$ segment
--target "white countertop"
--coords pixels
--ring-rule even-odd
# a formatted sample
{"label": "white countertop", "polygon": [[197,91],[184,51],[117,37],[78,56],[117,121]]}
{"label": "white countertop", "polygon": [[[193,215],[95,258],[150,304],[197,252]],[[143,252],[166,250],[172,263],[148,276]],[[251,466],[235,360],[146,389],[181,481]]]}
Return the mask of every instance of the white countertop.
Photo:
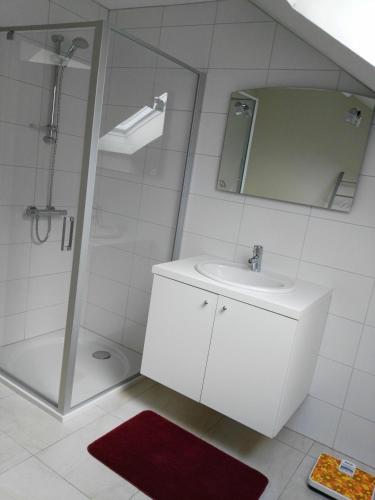
{"label": "white countertop", "polygon": [[206,277],[201,274],[195,269],[195,265],[201,262],[216,261],[219,259],[205,255],[201,256],[178,260],[161,264],[154,265],[152,269],[153,274],[159,275],[227,297],[243,302],[295,319],[299,319],[304,311],[324,297],[331,294],[331,290],[316,284],[296,279],[294,289],[289,292],[277,293],[279,292],[259,292],[242,288],[227,285]]}

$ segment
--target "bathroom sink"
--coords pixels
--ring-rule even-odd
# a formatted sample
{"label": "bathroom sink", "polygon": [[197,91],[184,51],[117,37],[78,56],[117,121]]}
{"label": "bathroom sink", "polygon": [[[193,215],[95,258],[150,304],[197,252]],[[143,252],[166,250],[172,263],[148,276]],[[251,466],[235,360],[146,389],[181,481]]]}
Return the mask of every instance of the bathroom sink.
{"label": "bathroom sink", "polygon": [[250,270],[249,266],[238,264],[219,261],[209,261],[196,264],[195,269],[204,276],[219,282],[234,286],[256,291],[277,293],[290,292],[294,287],[293,281],[286,277],[277,274],[266,272],[255,272]]}

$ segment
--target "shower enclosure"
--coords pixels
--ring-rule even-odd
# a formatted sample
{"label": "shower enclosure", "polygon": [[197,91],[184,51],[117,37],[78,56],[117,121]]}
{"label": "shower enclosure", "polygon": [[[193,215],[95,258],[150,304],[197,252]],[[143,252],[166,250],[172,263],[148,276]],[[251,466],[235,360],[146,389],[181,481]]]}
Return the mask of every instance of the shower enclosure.
{"label": "shower enclosure", "polygon": [[139,373],[150,293],[152,265],[178,256],[204,79],[201,73],[128,34],[114,30],[104,21],[0,28],[0,379],[55,415],[63,416],[101,395],[134,379]]}

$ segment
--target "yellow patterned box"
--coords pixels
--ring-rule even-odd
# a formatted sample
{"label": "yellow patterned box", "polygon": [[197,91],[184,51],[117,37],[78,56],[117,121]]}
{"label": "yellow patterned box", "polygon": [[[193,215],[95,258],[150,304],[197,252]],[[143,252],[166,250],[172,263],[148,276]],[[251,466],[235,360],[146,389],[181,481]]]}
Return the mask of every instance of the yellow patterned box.
{"label": "yellow patterned box", "polygon": [[342,460],[324,453],[319,456],[313,469],[312,470],[308,479],[308,484],[313,488],[335,499],[350,500],[375,500],[375,476],[356,467],[356,465],[346,460]]}

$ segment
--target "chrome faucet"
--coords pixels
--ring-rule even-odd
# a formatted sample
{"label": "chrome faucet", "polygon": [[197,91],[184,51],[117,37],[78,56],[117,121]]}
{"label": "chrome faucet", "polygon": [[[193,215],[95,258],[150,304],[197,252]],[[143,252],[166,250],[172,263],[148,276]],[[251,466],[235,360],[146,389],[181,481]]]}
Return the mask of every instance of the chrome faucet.
{"label": "chrome faucet", "polygon": [[259,245],[254,245],[253,248],[253,253],[251,257],[249,258],[248,263],[249,261],[251,271],[257,272],[261,272],[261,267],[263,251],[263,246]]}

